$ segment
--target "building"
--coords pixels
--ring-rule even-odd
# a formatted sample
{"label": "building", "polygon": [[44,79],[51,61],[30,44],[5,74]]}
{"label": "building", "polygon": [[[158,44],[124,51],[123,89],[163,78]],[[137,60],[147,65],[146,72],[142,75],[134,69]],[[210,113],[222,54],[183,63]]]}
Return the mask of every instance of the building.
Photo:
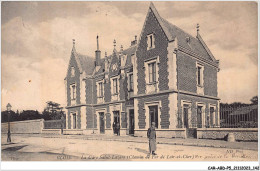
{"label": "building", "polygon": [[130,48],[124,49],[121,45],[120,50],[116,51],[116,41],[114,41],[114,49],[112,54],[108,56],[107,53],[101,60],[101,52],[99,48],[99,39],[97,36],[97,49],[95,52],[95,58],[82,55],[76,52],[74,41],[67,73],[65,80],[67,103],[66,129],[72,133],[95,134],[113,134],[113,123],[119,123],[121,135],[127,135],[146,136],[146,132],[152,121],[156,123],[158,137],[184,137],[195,136],[197,128],[214,127],[219,127],[219,101],[217,87],[217,74],[219,70],[219,61],[215,59],[207,46],[200,36],[199,29],[199,25],[197,25],[197,36],[194,37],[160,17],[152,2],[151,2],[139,39],[132,40]]}

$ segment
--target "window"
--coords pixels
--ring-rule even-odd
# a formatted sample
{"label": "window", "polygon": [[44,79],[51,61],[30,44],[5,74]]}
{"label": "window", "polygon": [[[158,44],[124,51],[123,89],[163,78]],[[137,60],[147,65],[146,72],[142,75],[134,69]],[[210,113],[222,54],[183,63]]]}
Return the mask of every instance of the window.
{"label": "window", "polygon": [[202,116],[203,118],[202,113],[202,106],[197,106],[197,128],[202,128],[202,122],[203,124],[202,120]]}
{"label": "window", "polygon": [[75,75],[75,68],[73,67],[71,67],[71,77],[74,77]]}
{"label": "window", "polygon": [[114,78],[113,81],[113,94],[118,94],[118,85],[117,78]]}
{"label": "window", "polygon": [[198,85],[201,85],[201,69],[203,69],[199,66],[197,67],[198,75]]}
{"label": "window", "polygon": [[151,63],[148,64],[149,74],[149,83],[153,83],[156,82],[156,69],[155,62]]}
{"label": "window", "polygon": [[152,45],[153,41],[153,36],[151,34],[149,37],[150,41],[149,39],[150,43],[150,46],[148,47],[152,48],[153,44]]}
{"label": "window", "polygon": [[204,67],[201,63],[200,65],[197,61],[196,66],[196,71],[197,69],[196,73],[197,77],[196,75],[197,79],[196,77],[197,81],[197,93],[201,95],[204,95]]}
{"label": "window", "polygon": [[147,50],[154,48],[155,48],[154,41],[154,34],[149,34],[147,37]]}
{"label": "window", "polygon": [[145,65],[144,63],[145,71],[145,75],[146,89],[146,93],[151,93],[159,91],[158,84],[158,78],[159,78],[158,74],[159,69],[158,65],[160,64],[159,57],[160,56],[156,56],[149,59],[145,60]]}
{"label": "window", "polygon": [[76,98],[76,85],[74,84],[72,85],[71,86],[71,100],[75,100]]}
{"label": "window", "polygon": [[211,106],[210,109],[210,126],[213,127],[215,126],[215,107]]}
{"label": "window", "polygon": [[197,85],[202,87],[203,85],[203,75],[204,67],[202,65],[198,64],[197,65]]}
{"label": "window", "polygon": [[207,117],[205,114],[205,107],[206,107],[204,103],[200,103],[200,102],[196,104],[197,108],[197,115],[196,119],[197,123],[197,128],[206,128],[204,127],[208,125],[206,125],[205,126]]}
{"label": "window", "polygon": [[129,91],[133,91],[133,74],[129,74]]}
{"label": "window", "polygon": [[98,84],[98,97],[103,97],[103,83],[101,82],[99,83]]}

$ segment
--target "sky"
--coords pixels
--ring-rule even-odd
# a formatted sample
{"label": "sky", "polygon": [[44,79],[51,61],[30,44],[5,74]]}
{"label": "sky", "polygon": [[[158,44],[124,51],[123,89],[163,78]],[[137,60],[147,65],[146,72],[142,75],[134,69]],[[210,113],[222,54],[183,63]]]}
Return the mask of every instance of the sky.
{"label": "sky", "polygon": [[[1,104],[2,110],[6,110],[6,104],[10,102],[14,110],[37,110],[42,111],[46,105],[46,101],[54,101],[65,106],[65,91],[64,80],[67,70],[72,47],[72,39],[76,39],[76,49],[78,53],[94,57],[96,48],[96,35],[99,34],[100,50],[103,58],[105,51],[111,54],[113,47],[113,40],[117,40],[117,50],[122,44],[124,48],[128,48],[135,35],[139,37],[143,26],[150,2],[37,2],[2,2],[1,19]],[[200,34],[213,54],[220,62],[220,70],[218,74],[218,95],[223,103],[239,102],[250,103],[250,99],[258,93],[258,61],[257,2],[231,2],[183,2],[153,2],[160,16],[194,36],[196,36],[196,24],[200,23]]]}

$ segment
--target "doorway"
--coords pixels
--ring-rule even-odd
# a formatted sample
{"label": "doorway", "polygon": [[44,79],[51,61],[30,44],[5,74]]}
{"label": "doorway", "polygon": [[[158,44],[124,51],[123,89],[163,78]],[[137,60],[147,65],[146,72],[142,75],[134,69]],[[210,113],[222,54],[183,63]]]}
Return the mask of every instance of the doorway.
{"label": "doorway", "polygon": [[119,135],[120,133],[120,118],[119,111],[113,111],[114,116],[114,120],[113,124],[114,134],[115,134]]}
{"label": "doorway", "polygon": [[134,128],[135,127],[134,123],[135,125],[134,120],[134,109],[130,109],[129,112],[129,134],[133,135],[134,133]]}
{"label": "doorway", "polygon": [[158,130],[158,105],[154,105],[156,106],[149,106],[149,117],[150,115],[149,120],[149,127],[151,127],[151,123],[154,122],[155,122],[155,126]]}
{"label": "doorway", "polygon": [[100,134],[104,134],[105,132],[105,125],[104,116],[104,112],[100,112],[99,115],[100,131]]}

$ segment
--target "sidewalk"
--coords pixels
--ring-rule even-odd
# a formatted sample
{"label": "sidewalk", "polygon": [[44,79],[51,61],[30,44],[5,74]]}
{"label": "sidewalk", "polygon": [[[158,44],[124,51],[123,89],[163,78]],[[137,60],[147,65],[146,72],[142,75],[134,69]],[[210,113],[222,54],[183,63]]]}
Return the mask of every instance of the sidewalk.
{"label": "sidewalk", "polygon": [[[221,148],[251,150],[258,151],[258,142],[228,142],[223,140],[219,140],[199,139],[193,139],[187,138],[189,139],[175,138],[157,138],[157,143],[160,144],[178,145],[189,146],[206,147],[217,148]],[[95,134],[89,135],[53,135],[43,134],[39,136],[41,136],[45,138],[55,138],[76,139],[91,140],[112,141],[128,142],[143,143],[147,143],[148,139],[144,137],[123,136],[100,135]]]}

